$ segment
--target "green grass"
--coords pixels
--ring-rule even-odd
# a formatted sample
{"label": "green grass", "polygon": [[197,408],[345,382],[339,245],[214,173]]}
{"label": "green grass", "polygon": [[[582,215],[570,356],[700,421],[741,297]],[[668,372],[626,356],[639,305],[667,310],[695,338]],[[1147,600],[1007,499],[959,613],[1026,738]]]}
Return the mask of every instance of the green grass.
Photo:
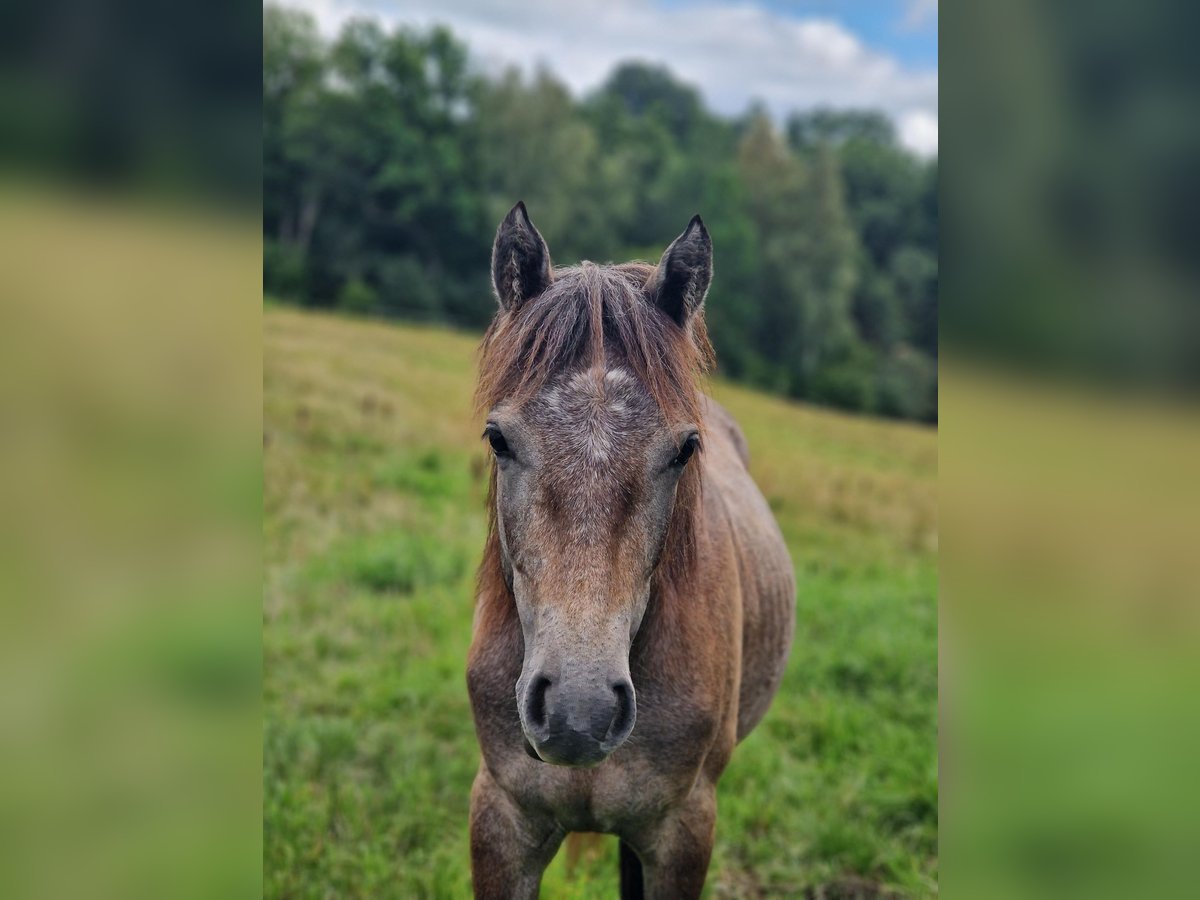
{"label": "green grass", "polygon": [[[265,583],[264,885],[268,897],[469,897],[468,792],[478,759],[465,687],[464,664],[472,620],[473,574],[485,533],[483,445],[471,406],[475,338],[437,329],[392,326],[266,308],[264,329]],[[928,429],[851,417],[791,404],[718,382],[712,389],[742,423],[752,450],[752,470],[779,519],[798,571],[798,630],[786,680],[764,722],[737,750],[720,786],[717,842],[707,886],[709,896],[929,896],[937,893],[936,434]],[[607,838],[568,873],[561,853],[546,875],[544,897],[616,897],[616,840]]]}

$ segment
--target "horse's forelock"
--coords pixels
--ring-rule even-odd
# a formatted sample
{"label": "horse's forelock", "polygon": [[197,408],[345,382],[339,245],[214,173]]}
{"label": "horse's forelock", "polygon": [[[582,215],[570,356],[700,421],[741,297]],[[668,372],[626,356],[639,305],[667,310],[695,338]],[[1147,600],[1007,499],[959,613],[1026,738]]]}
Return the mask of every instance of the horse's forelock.
{"label": "horse's forelock", "polygon": [[500,310],[488,330],[480,347],[480,374],[476,395],[477,407],[484,412],[504,400],[521,404],[535,396],[551,377],[578,368],[605,370],[610,359],[631,372],[645,387],[668,421],[700,421],[699,382],[711,363],[712,353],[701,316],[681,328],[647,299],[643,289],[655,268],[641,263],[602,267],[586,262],[581,266],[556,270],[553,283],[538,296],[512,311]]}

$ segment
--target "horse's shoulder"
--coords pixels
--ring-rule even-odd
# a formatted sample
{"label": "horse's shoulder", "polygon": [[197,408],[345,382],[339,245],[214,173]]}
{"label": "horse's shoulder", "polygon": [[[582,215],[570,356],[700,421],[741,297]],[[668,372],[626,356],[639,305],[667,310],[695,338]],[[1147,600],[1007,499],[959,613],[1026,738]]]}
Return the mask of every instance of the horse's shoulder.
{"label": "horse's shoulder", "polygon": [[749,467],[750,459],[748,443],[740,427],[732,415],[720,404],[710,396],[704,395],[706,424],[710,431],[718,431],[729,439],[744,466]]}

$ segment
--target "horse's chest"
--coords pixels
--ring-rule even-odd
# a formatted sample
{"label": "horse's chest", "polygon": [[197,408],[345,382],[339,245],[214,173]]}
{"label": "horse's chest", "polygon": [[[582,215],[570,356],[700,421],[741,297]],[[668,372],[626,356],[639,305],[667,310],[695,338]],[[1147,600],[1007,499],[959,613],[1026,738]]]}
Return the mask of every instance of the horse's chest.
{"label": "horse's chest", "polygon": [[640,823],[656,819],[688,792],[696,772],[663,771],[648,760],[627,757],[623,759],[611,758],[593,770],[571,770],[529,760],[520,775],[509,782],[510,791],[521,807],[544,811],[568,831],[594,831],[618,833]]}

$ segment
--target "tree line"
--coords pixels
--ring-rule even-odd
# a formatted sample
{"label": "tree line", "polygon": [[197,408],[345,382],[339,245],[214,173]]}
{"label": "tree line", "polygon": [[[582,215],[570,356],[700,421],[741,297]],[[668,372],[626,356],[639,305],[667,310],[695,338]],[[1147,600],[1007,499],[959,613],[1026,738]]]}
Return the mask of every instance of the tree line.
{"label": "tree line", "polygon": [[560,262],[654,260],[696,211],[703,215],[714,241],[716,274],[706,310],[722,374],[774,392],[843,408],[901,418],[937,421],[937,163],[920,160],[901,147],[890,121],[881,112],[820,110],[794,114],[780,127],[758,105],[733,118],[709,111],[699,93],[661,67],[636,62],[619,65],[600,89],[579,100],[549,71],[484,76],[472,64],[468,49],[445,28],[387,30],[372,20],[350,20],[335,39],[323,41],[308,15],[268,5],[264,10],[263,145],[264,290],[300,304],[481,328],[494,313],[487,264],[496,224],[518,198],[524,200]]}

